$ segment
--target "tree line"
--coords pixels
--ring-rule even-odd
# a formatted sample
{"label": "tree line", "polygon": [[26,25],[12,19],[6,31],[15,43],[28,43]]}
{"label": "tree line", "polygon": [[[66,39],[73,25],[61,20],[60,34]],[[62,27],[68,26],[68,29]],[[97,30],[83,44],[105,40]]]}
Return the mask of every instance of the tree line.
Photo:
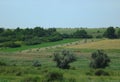
{"label": "tree line", "polygon": [[[93,38],[93,36],[87,33],[87,31],[83,29],[75,31],[75,32],[71,34],[67,34],[67,33],[62,34],[58,32],[57,32],[56,28],[51,28],[45,29],[41,27],[29,28],[22,29],[18,27],[19,28],[13,29],[8,29],[0,28],[0,47],[9,47],[13,48],[16,47],[20,47],[22,45],[35,45],[40,44],[44,42],[53,42],[61,40],[68,38]],[[120,38],[120,27],[119,29],[117,33],[117,35],[115,31],[116,31],[114,27],[108,27],[106,31],[104,32],[103,36],[97,38],[105,38],[103,37],[112,39],[116,38]]]}

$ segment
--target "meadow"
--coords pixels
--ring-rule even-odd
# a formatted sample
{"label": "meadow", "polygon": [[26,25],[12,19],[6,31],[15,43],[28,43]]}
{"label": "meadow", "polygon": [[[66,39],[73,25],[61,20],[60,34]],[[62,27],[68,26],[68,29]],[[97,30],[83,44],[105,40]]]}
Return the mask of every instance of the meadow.
{"label": "meadow", "polygon": [[[120,54],[120,39],[111,40],[107,39],[87,39],[89,40],[83,39],[74,39],[70,40],[64,40],[59,42],[47,43],[43,45],[32,46],[28,48],[24,49],[6,49],[0,50],[0,61],[6,62],[7,66],[0,66],[0,82],[42,82],[42,80],[48,78],[46,77],[45,77],[48,72],[55,71],[60,72],[62,73],[65,80],[62,82],[120,82]],[[94,51],[98,49],[104,49],[106,53],[107,53],[111,60],[110,66],[104,69],[106,71],[109,73],[109,76],[96,76],[94,73],[96,70],[90,68],[89,66],[91,54]],[[67,49],[73,51],[76,55],[77,59],[78,60],[70,64],[71,65],[70,69],[60,69],[56,67],[56,63],[53,60],[53,55],[54,51],[58,50],[62,50],[60,49]],[[33,64],[34,61],[39,61],[41,64],[42,65],[38,67],[34,67]]]}

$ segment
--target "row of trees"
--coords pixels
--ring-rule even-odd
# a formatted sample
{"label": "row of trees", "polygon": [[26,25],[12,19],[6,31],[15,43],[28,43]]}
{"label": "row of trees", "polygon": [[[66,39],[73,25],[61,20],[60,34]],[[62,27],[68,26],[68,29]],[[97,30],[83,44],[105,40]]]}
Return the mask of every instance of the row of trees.
{"label": "row of trees", "polygon": [[[19,28],[13,29],[8,29],[0,28],[0,47],[12,47],[12,48],[16,47],[20,47],[22,45],[33,45],[40,44],[44,42],[52,42],[62,40],[66,38],[93,38],[93,36],[88,34],[86,30],[82,29],[81,30],[77,30],[77,31],[71,34],[61,34],[58,32],[57,32],[55,28],[44,29],[41,27],[35,27],[34,29],[30,28],[22,29],[18,27]],[[104,32],[103,36],[97,36],[97,38],[103,38],[103,37],[112,39],[116,38],[120,38],[120,28],[116,33],[116,29],[115,31],[114,27],[108,27],[106,31]]]}
{"label": "row of trees", "polygon": [[61,40],[65,38],[90,38],[93,36],[88,35],[86,31],[84,30],[77,30],[75,33],[71,34],[61,34],[57,32],[55,28],[44,29],[41,27],[35,27],[34,29],[30,28],[22,29],[18,27],[19,28],[13,29],[8,29],[0,28],[0,47],[9,47],[13,48],[16,47],[20,47],[22,45],[33,45],[40,44],[44,42],[52,42]]}
{"label": "row of trees", "polygon": [[0,46],[3,47],[20,47],[20,45],[25,45],[23,44],[28,45],[34,45],[39,44],[43,42],[52,42],[56,41],[61,40],[63,39],[61,34],[57,32],[55,28],[44,29],[40,27],[35,27],[34,29],[30,28],[22,29],[18,27],[19,28],[13,29],[6,29],[0,28]]}

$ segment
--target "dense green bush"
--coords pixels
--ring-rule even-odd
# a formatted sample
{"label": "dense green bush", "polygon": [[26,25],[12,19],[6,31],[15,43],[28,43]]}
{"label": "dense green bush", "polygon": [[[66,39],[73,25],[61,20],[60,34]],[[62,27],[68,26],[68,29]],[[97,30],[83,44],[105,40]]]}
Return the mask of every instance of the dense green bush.
{"label": "dense green bush", "polygon": [[62,73],[58,71],[51,71],[47,73],[44,78],[43,82],[63,82],[64,77],[63,79],[63,73]]}
{"label": "dense green bush", "polygon": [[42,43],[41,42],[41,38],[37,37],[36,37],[29,39],[25,40],[25,44],[28,45],[34,45]]}
{"label": "dense green bush", "polygon": [[107,38],[113,39],[117,37],[115,33],[115,31],[114,27],[108,27],[106,31],[104,32],[103,36]]}
{"label": "dense green bush", "polygon": [[76,59],[75,54],[73,52],[66,50],[61,50],[63,51],[59,51],[55,53],[54,54],[54,61],[56,61],[57,65],[57,67],[64,69],[68,69],[70,67],[69,64],[70,63],[75,61]]}
{"label": "dense green bush", "polygon": [[86,31],[82,29],[83,30],[77,30],[77,31],[73,33],[73,37],[76,38],[92,38],[92,35],[88,35]]}
{"label": "dense green bush", "polygon": [[0,66],[6,66],[7,64],[5,62],[1,61],[0,62]]}
{"label": "dense green bush", "polygon": [[41,66],[41,63],[37,60],[34,61],[32,66],[37,67]]}
{"label": "dense green bush", "polygon": [[94,69],[99,68],[104,68],[108,66],[109,66],[110,60],[110,59],[107,55],[103,50],[97,50],[96,52],[92,53],[92,57],[91,55],[92,60],[90,64],[91,69],[92,68],[96,68]]}
{"label": "dense green bush", "polygon": [[101,69],[99,69],[95,71],[95,75],[100,76],[108,76],[109,74],[109,73]]}
{"label": "dense green bush", "polygon": [[3,45],[3,47],[8,47],[12,48],[21,47],[21,45],[17,43],[11,41],[9,42],[5,42]]}

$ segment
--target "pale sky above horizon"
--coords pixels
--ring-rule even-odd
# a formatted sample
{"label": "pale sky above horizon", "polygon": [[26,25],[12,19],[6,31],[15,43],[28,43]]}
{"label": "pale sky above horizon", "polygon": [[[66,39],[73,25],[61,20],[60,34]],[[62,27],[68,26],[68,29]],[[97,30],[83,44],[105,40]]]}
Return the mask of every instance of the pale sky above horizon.
{"label": "pale sky above horizon", "polygon": [[12,28],[21,27],[23,28],[30,27],[40,26],[45,27],[101,27],[116,26],[120,27],[120,0],[0,0],[0,27]]}

